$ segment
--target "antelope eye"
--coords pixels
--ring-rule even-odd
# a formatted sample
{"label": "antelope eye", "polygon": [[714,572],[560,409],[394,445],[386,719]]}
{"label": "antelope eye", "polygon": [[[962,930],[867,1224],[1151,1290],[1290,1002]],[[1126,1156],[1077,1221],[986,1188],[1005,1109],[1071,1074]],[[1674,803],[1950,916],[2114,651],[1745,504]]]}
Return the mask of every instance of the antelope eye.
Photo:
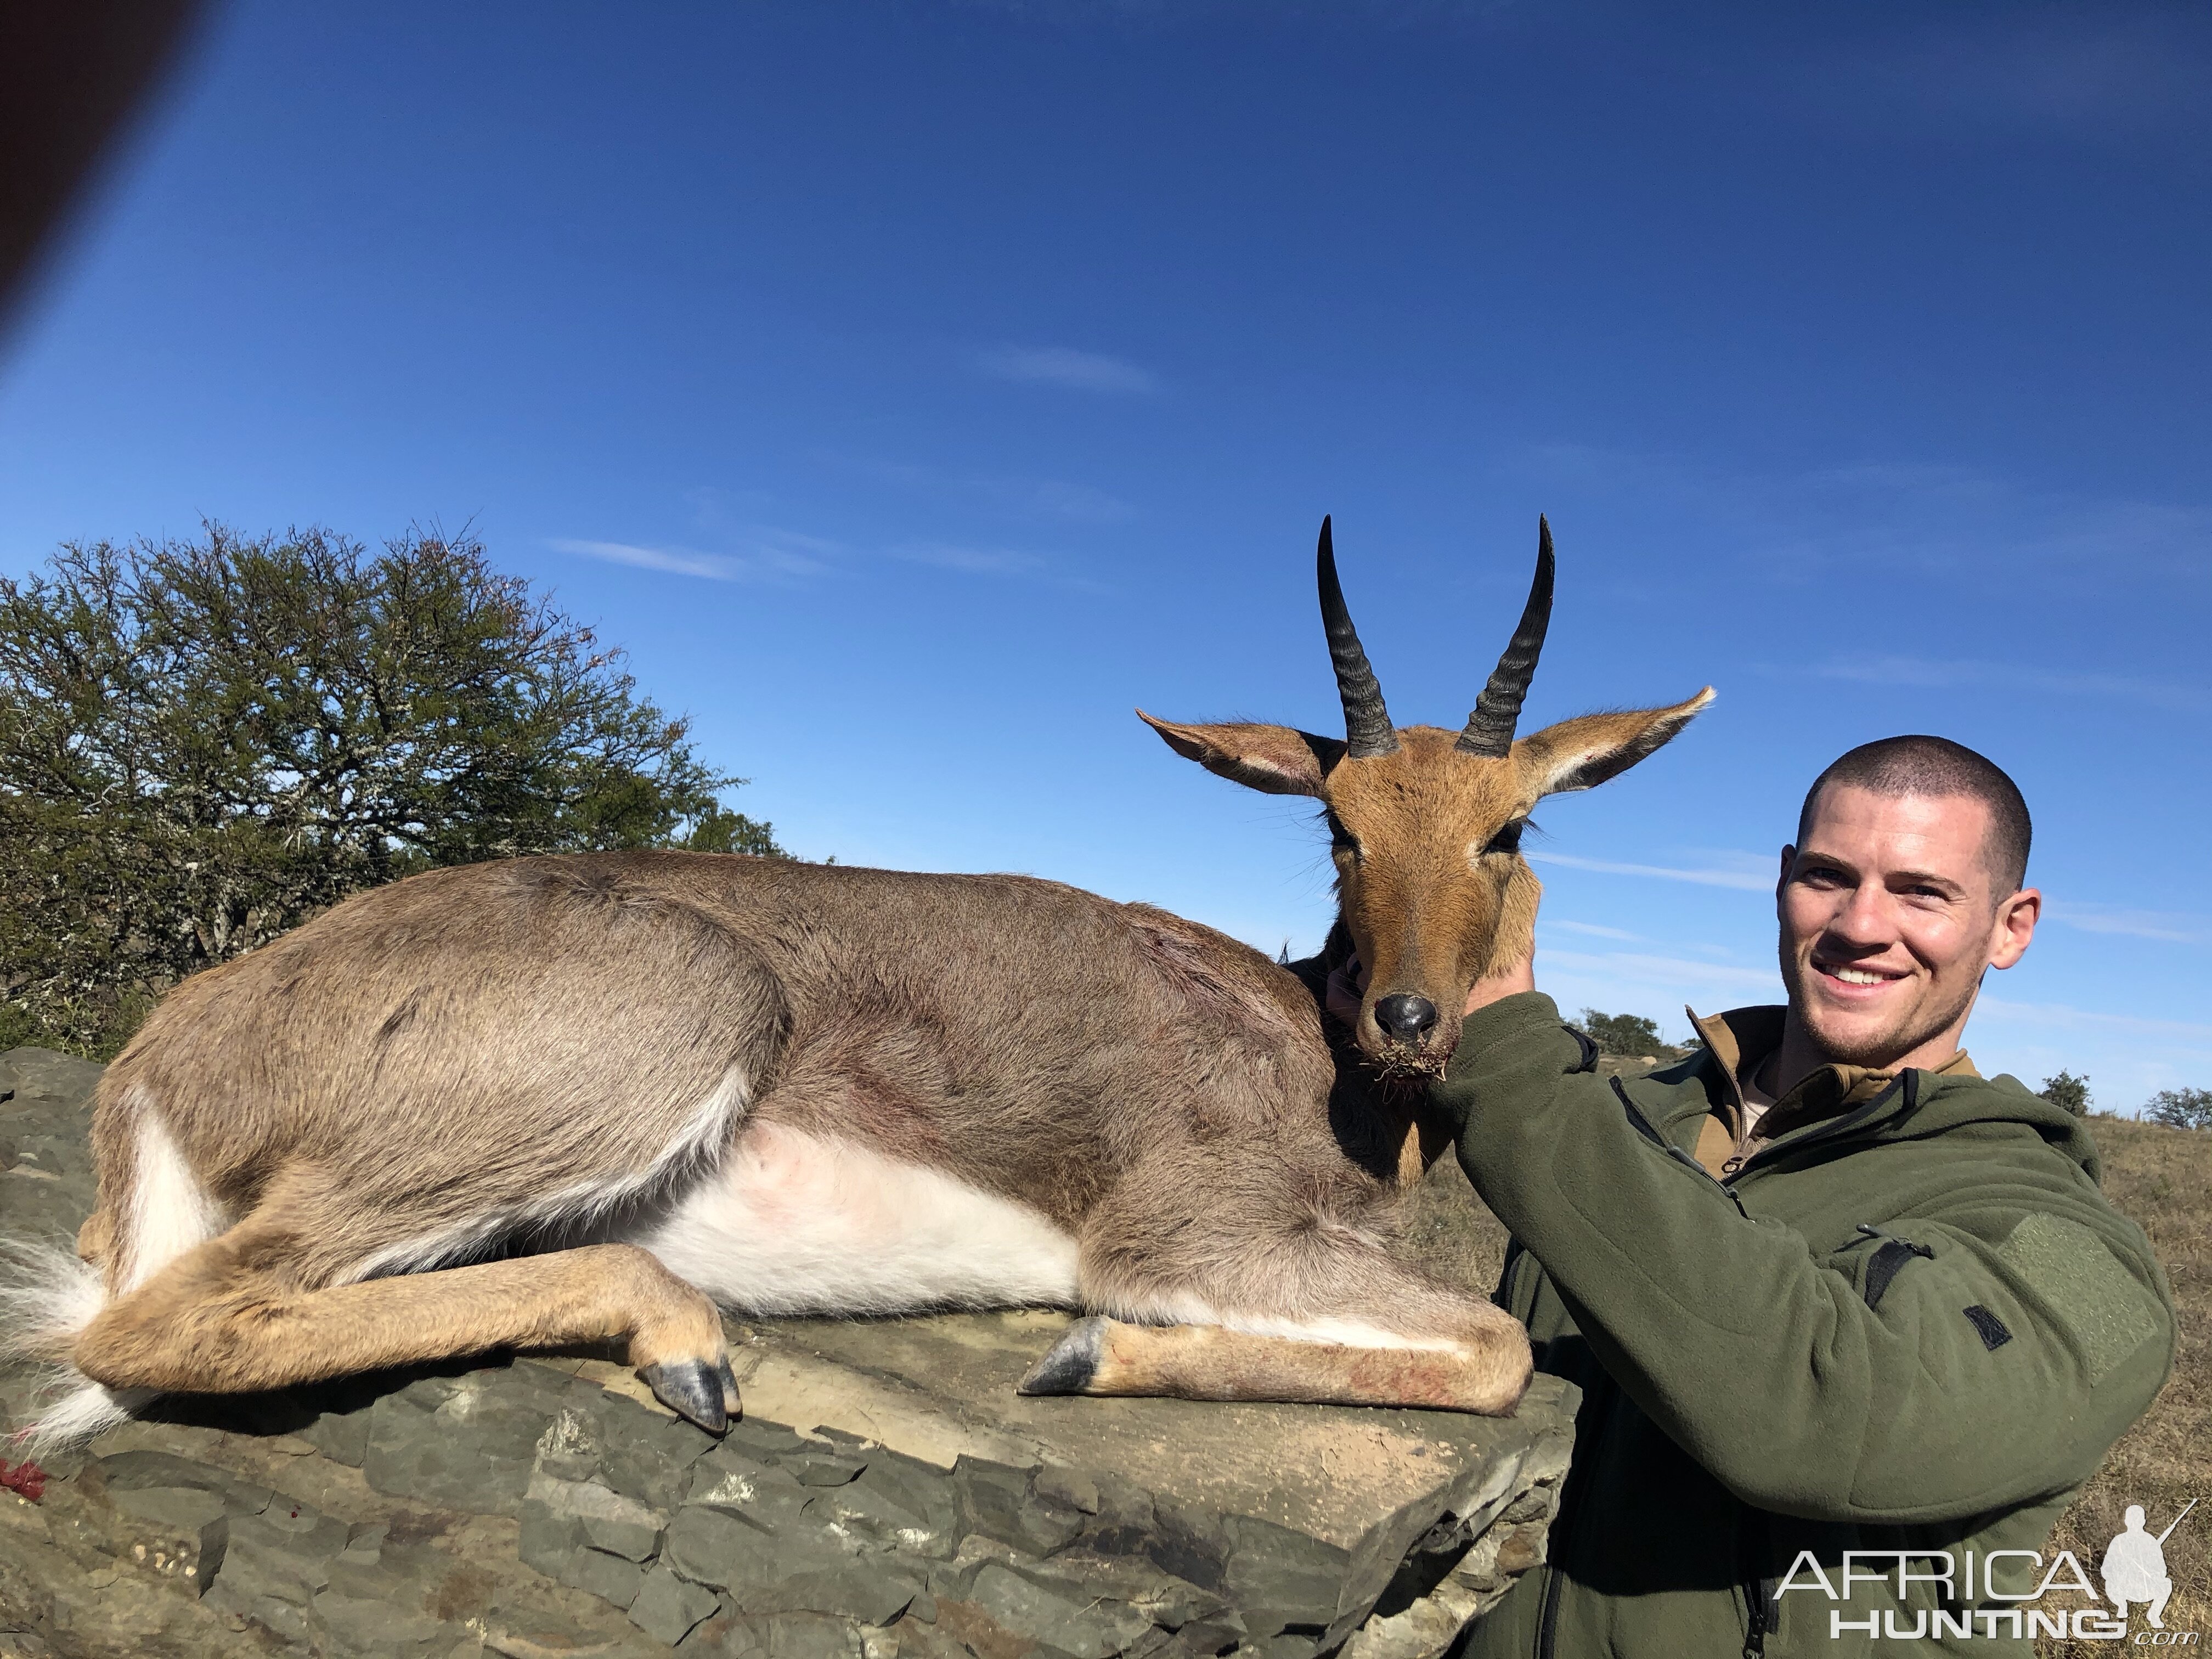
{"label": "antelope eye", "polygon": [[1332,838],[1333,851],[1349,851],[1356,859],[1360,854],[1359,843],[1333,811],[1324,808],[1324,821]]}
{"label": "antelope eye", "polygon": [[1525,820],[1515,820],[1503,827],[1483,848],[1485,854],[1510,854],[1518,851]]}

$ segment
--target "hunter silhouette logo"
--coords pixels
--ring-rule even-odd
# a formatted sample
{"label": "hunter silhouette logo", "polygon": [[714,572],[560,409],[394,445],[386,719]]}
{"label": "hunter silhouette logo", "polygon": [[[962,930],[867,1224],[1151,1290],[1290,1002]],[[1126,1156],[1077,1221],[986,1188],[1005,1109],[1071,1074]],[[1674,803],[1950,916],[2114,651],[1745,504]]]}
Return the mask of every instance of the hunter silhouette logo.
{"label": "hunter silhouette logo", "polygon": [[2145,1531],[2145,1510],[2139,1505],[2129,1505],[2124,1515],[2124,1530],[2111,1540],[2100,1567],[2107,1600],[2114,1605],[2121,1620],[2126,1620],[2130,1602],[2146,1603],[2148,1621],[2154,1629],[2164,1629],[2162,1613],[2173,1588],[2164,1561],[2163,1545],[2198,1501],[2193,1497],[2166,1529],[2154,1536]]}

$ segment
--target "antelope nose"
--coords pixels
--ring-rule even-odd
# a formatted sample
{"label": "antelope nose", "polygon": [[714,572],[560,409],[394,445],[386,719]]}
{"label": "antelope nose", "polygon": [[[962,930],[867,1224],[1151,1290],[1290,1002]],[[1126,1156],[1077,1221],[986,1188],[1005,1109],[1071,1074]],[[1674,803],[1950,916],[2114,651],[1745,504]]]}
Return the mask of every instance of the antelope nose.
{"label": "antelope nose", "polygon": [[1382,998],[1376,1006],[1375,1015],[1377,1024],[1388,1036],[1403,1043],[1416,1042],[1437,1024],[1437,1012],[1433,1004],[1423,997],[1401,994]]}

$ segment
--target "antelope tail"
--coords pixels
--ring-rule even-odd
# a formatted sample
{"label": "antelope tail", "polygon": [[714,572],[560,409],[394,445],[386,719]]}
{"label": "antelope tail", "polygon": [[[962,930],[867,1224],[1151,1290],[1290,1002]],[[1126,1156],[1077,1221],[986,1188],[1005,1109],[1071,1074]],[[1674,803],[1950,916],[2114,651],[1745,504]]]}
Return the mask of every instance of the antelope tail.
{"label": "antelope tail", "polygon": [[87,1262],[60,1242],[0,1237],[0,1366],[35,1365],[46,1370],[32,1421],[9,1437],[13,1446],[33,1457],[75,1446],[126,1421],[157,1397],[158,1389],[111,1389],[83,1376],[69,1360],[76,1339],[112,1300],[112,1286],[131,1290],[222,1230],[222,1218],[142,1092],[134,1090],[121,1104],[135,1116],[134,1159],[128,1198],[111,1212],[112,1230],[101,1266]]}

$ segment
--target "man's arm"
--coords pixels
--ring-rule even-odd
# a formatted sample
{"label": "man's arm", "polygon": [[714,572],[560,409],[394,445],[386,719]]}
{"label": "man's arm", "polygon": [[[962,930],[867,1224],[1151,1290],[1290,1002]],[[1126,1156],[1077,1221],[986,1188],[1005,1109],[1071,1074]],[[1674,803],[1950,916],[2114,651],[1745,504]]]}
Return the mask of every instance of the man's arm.
{"label": "man's arm", "polygon": [[[1580,1071],[1583,1052],[1548,998],[1524,990],[1485,1002],[1472,1013],[1436,1104],[1459,1123],[1461,1160],[1484,1200],[1547,1271],[1601,1364],[1648,1414],[1738,1497],[1763,1508],[1822,1519],[1902,1522],[1954,1519],[2055,1492],[2083,1480],[2163,1382],[2174,1342],[2169,1310],[2128,1259],[2106,1249],[2095,1229],[2106,1217],[2058,1170],[2045,1180],[2026,1168],[2001,1190],[1970,1187],[1913,1214],[1914,1241],[1935,1251],[1900,1271],[1870,1306],[1861,1249],[1824,1259],[1792,1228],[1744,1217],[1718,1182],[1652,1143],[1604,1079]],[[2060,1309],[2003,1249],[2008,1211],[2045,1217],[2050,1249],[2081,1251],[2081,1282],[2124,1305]],[[1996,1345],[1966,1309],[1984,1310],[2010,1335]]]}

